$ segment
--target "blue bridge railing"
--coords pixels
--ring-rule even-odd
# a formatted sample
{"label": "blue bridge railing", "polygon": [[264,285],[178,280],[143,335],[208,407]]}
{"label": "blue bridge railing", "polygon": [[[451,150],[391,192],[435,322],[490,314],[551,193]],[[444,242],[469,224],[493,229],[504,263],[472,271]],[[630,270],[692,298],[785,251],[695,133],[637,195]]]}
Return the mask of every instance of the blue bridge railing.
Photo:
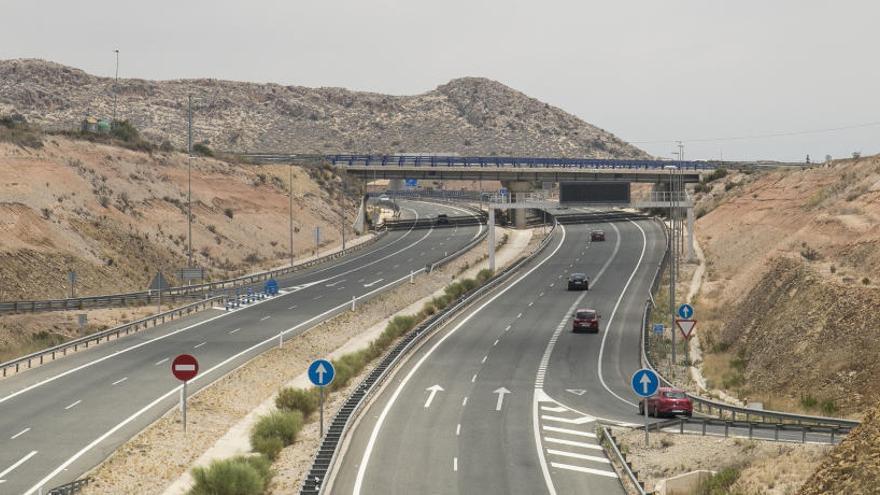
{"label": "blue bridge railing", "polygon": [[681,161],[630,159],[561,158],[514,157],[492,156],[446,156],[424,155],[366,155],[340,154],[324,157],[334,165],[352,166],[447,167],[496,167],[533,168],[578,168],[601,169],[662,169],[668,166],[673,166],[685,170],[711,170],[716,168],[715,163],[698,161]]}

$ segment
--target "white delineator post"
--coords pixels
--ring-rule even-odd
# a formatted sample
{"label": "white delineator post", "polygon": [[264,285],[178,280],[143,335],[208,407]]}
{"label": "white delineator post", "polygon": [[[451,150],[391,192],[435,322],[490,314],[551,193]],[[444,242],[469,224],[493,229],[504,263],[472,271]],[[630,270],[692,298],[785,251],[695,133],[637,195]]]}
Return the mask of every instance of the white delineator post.
{"label": "white delineator post", "polygon": [[488,263],[490,272],[495,273],[495,219],[494,208],[490,206],[489,208],[488,221]]}
{"label": "white delineator post", "polygon": [[356,296],[352,296],[351,306],[351,310],[354,311],[355,311],[356,307]]}

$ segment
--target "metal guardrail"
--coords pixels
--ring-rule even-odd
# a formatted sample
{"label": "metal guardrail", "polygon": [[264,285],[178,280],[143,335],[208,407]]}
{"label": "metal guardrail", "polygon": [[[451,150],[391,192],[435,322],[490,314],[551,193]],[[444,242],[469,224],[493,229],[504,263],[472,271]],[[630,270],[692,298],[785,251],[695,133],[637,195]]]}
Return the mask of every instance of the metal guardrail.
{"label": "metal guardrail", "polygon": [[702,436],[707,435],[708,426],[719,427],[724,427],[724,437],[730,437],[730,429],[748,429],[748,439],[756,438],[770,440],[766,438],[753,436],[756,430],[773,430],[773,441],[780,441],[780,433],[787,432],[797,432],[801,434],[800,441],[806,443],[808,434],[820,434],[820,440],[828,439],[828,443],[833,444],[852,429],[848,426],[813,425],[782,423],[759,422],[728,420],[711,418],[690,418],[681,417],[670,420],[651,424],[648,428],[658,431],[674,426],[679,426],[679,434],[692,433],[685,429],[685,425],[696,425],[700,427]]}
{"label": "metal guardrail", "polygon": [[[222,281],[185,286],[173,287],[162,291],[162,299],[166,301],[175,301],[179,299],[203,298],[207,292],[246,287],[279,276],[300,271],[355,252],[375,243],[388,232],[384,228],[371,239],[343,251],[339,251],[301,264],[257,273]],[[0,302],[0,314],[31,312],[77,310],[117,306],[125,306],[138,303],[151,304],[159,300],[158,291],[140,291],[137,292],[63,299]]]}
{"label": "metal guardrail", "polygon": [[[735,422],[737,415],[749,421],[753,418],[760,418],[763,423],[777,423],[835,426],[841,428],[850,428],[860,425],[859,421],[847,419],[807,415],[777,411],[747,408],[729,404],[687,392],[698,412],[710,415],[717,414],[720,420],[729,417]],[[650,330],[649,326],[652,310],[652,303],[650,299],[646,301],[643,313],[641,339],[641,360],[643,365],[655,371],[666,386],[674,386],[672,382],[660,373],[650,361],[647,351],[647,341]],[[656,270],[651,287],[651,295],[657,291],[663,272],[668,265],[669,257],[668,247]],[[665,225],[661,225],[662,230],[666,233]],[[655,216],[655,221],[661,223]]]}
{"label": "metal guardrail", "polygon": [[357,415],[368,397],[375,393],[378,385],[388,378],[390,372],[400,361],[423,337],[458,315],[461,310],[509,278],[522,266],[541,252],[549,243],[556,226],[553,228],[534,252],[529,254],[499,273],[485,284],[460,297],[444,310],[433,315],[419,325],[402,338],[398,344],[382,358],[379,363],[357,387],[351,394],[334,417],[314,459],[310,470],[304,480],[300,491],[301,495],[315,495],[323,492],[324,484],[337,459],[339,445],[350,427],[351,419]]}
{"label": "metal guardrail", "polygon": [[81,491],[86,485],[92,481],[92,477],[89,477],[81,479],[50,489],[47,493],[47,495],[72,495]]}
{"label": "metal guardrail", "polygon": [[103,340],[108,341],[113,337],[117,339],[123,336],[145,329],[157,326],[181,317],[213,307],[214,303],[219,301],[224,306],[227,299],[226,295],[220,295],[147,317],[116,327],[94,333],[61,344],[1,363],[2,377],[6,377],[9,370],[14,368],[16,374],[23,369],[31,369],[34,364],[41,365],[47,360],[53,361],[58,357],[66,356],[69,350],[78,351],[80,347],[87,349],[90,344],[98,344]]}
{"label": "metal guardrail", "polygon": [[559,158],[524,157],[500,156],[447,156],[425,155],[377,155],[340,154],[336,155],[328,155],[324,158],[336,166],[395,166],[436,167],[440,166],[453,167],[502,167],[525,168],[568,168],[603,169],[662,169],[667,166],[675,166],[680,169],[697,170],[712,170],[717,167],[711,162],[632,159]]}
{"label": "metal guardrail", "polygon": [[644,483],[640,481],[633,470],[631,465],[625,458],[621,452],[613,436],[607,426],[602,425],[599,429],[603,438],[599,439],[607,441],[617,462],[620,464],[627,477],[640,495],[648,495],[644,487]]}

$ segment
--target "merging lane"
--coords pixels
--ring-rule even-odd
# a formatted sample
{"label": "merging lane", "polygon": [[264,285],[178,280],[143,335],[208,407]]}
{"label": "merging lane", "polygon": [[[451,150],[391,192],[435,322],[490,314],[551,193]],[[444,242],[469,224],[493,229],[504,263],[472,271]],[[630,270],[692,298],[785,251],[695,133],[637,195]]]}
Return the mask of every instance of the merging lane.
{"label": "merging lane", "polygon": [[[443,257],[445,252],[455,252],[476,237],[483,226],[393,231],[365,251],[279,279],[281,295],[231,311],[213,310],[81,352],[0,381],[0,471],[0,493],[30,493],[70,481],[100,462],[121,444],[177,404],[180,385],[170,374],[170,359],[181,352],[195,355],[200,360],[201,374],[189,384],[193,393],[260,353],[277,344],[279,333],[286,339],[349,307],[352,298],[378,292]],[[402,208],[416,218],[441,212],[460,216],[464,211],[453,206],[401,201]]]}

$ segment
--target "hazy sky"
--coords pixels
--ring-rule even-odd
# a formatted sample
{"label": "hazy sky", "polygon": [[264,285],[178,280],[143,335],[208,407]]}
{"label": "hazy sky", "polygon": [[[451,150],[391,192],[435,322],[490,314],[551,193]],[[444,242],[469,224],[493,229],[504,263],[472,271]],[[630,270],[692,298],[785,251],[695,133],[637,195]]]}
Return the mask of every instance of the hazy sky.
{"label": "hazy sky", "polygon": [[[808,152],[814,160],[856,152],[880,153],[880,3],[875,0],[632,0],[628,1],[344,0],[79,1],[5,0],[0,8],[0,58],[38,57],[81,68],[93,74],[111,76],[114,70],[114,48],[120,49],[120,76],[159,79],[207,77],[311,86],[335,86],[396,94],[416,94],[463,75],[493,78],[538,99],[554,104],[659,156],[670,157],[677,139],[686,141],[686,158],[751,159],[803,160]],[[771,138],[710,141],[701,140],[859,126],[837,131]]]}

